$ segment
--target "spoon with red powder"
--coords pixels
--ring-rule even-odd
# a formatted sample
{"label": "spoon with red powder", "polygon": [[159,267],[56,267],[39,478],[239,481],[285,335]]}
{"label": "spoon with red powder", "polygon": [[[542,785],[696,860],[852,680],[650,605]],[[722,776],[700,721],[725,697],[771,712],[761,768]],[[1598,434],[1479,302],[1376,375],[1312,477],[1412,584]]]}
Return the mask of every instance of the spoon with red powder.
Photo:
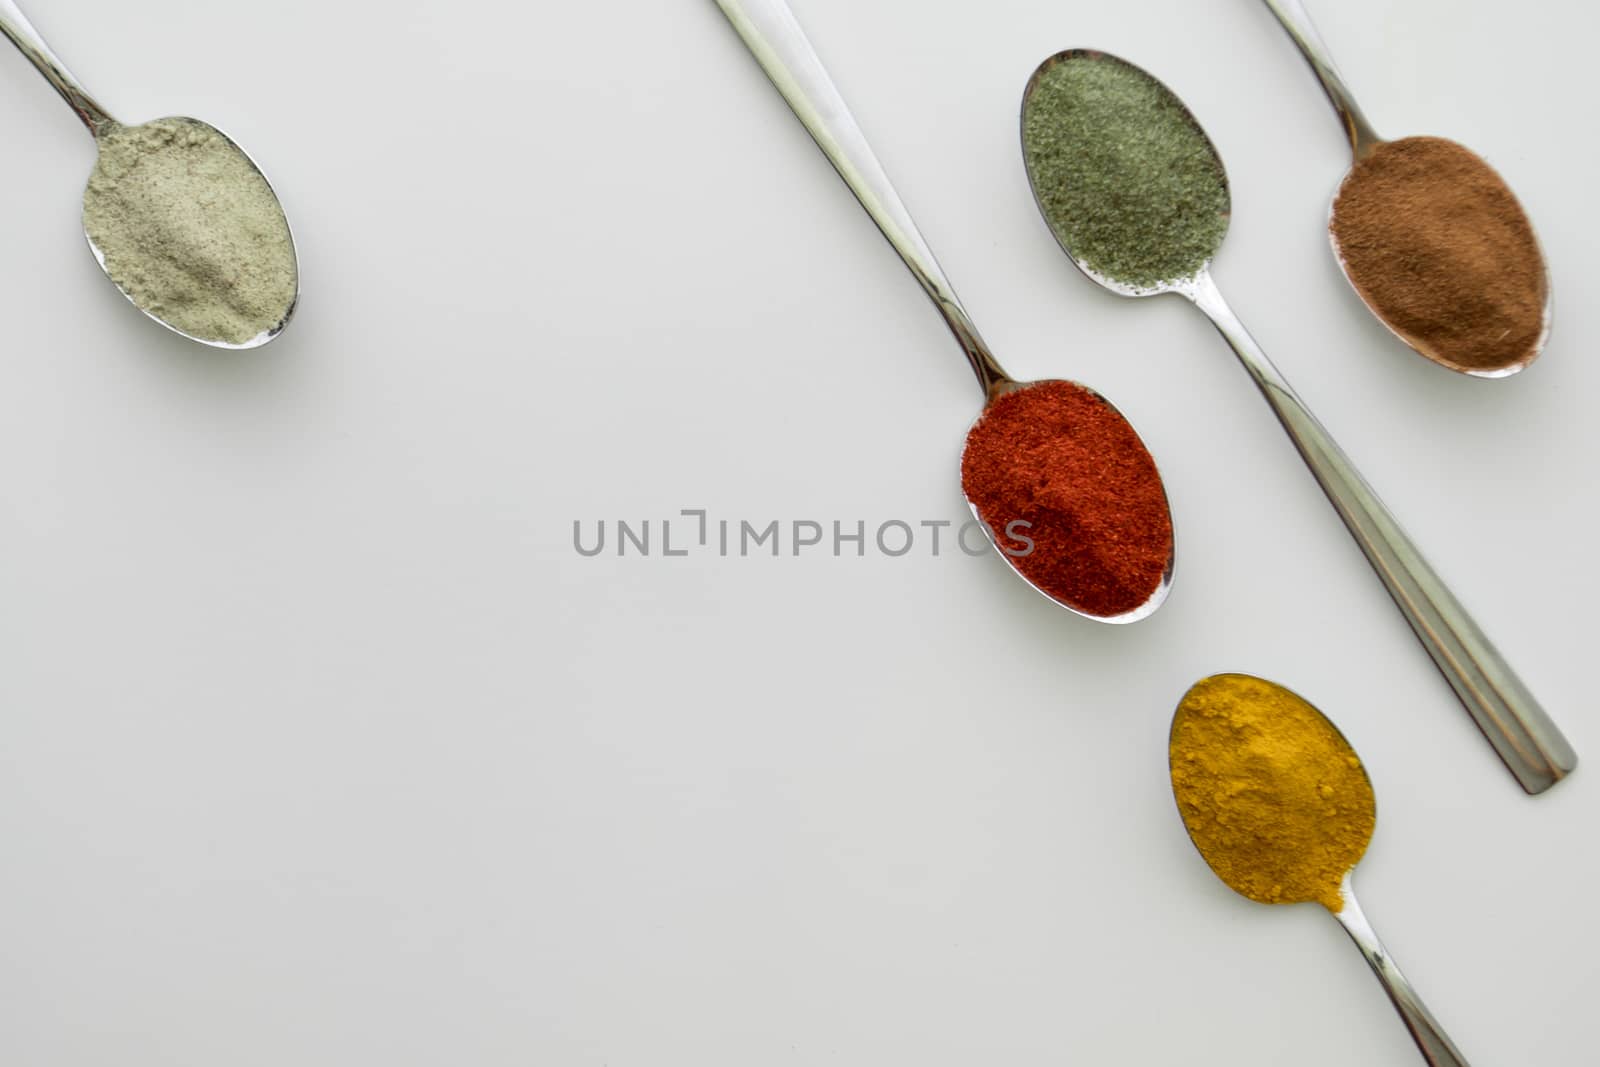
{"label": "spoon with red powder", "polygon": [[788,6],[781,0],[716,0],[781,94],[930,297],[963,349],[985,393],[986,408],[969,433],[961,465],[965,497],[1004,560],[1035,589],[1078,614],[1105,623],[1129,623],[1149,616],[1167,599],[1174,569],[1174,537],[1168,499],[1156,464],[1134,428],[1106,399],[1084,385],[1060,379],[1021,383],[1005,373],[988,349]]}
{"label": "spoon with red powder", "polygon": [[1421,355],[1452,370],[1478,377],[1499,379],[1519,372],[1540,356],[1549,336],[1553,296],[1546,262],[1527,215],[1503,178],[1479,156],[1453,141],[1435,137],[1380,138],[1354,100],[1301,0],[1265,0],[1319,79],[1350,140],[1355,162],[1335,194],[1330,213],[1329,237],[1341,269],[1362,300],[1395,335]]}

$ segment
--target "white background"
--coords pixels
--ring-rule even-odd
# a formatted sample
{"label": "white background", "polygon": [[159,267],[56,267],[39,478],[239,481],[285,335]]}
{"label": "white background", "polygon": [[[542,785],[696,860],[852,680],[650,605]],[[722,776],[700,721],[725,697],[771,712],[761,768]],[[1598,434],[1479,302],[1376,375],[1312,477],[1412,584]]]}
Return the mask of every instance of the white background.
{"label": "white background", "polygon": [[1034,213],[1015,142],[1019,94],[1037,61],[1067,46],[1108,48],[1150,68],[1190,103],[1230,164],[1236,221],[1216,274],[1239,311],[1588,757],[1600,762],[1600,715],[1591,695],[1596,363],[1591,11],[1578,3],[1347,0],[1318,5],[1324,34],[1381,131],[1453,135],[1500,166],[1540,227],[1557,281],[1557,333],[1541,364],[1507,383],[1468,381],[1410,356],[1367,316],[1335,272],[1321,223],[1348,156],[1320,91],[1261,3],[798,0],[798,12],[996,351],[1019,377],[1075,376],[1110,395],[1142,431],[1168,478],[1181,547],[1177,589],[1157,617],[1131,628],[1100,627],[1053,609],[989,557],[579,558],[572,522],[660,519],[697,506],[734,521],[959,519],[958,450],[981,397],[939,320],[710,3],[362,4],[63,0],[32,12],[60,53],[119,117],[197,114],[246,144],[279,186],[301,243],[304,305],[278,344],[242,357],[196,348],[142,320],[99,275],[77,229],[92,142],[18,55],[0,57],[4,142],[0,301],[6,327],[0,428],[0,1062],[18,1067],[971,1065],[975,1064],[1414,1065],[1418,1055],[1353,947],[1316,907],[1264,909],[1226,891],[1188,845],[1165,778],[1170,709],[1200,675],[1238,669],[1283,681],[1325,708],[1361,750],[1381,797],[1379,831],[1358,881],[1369,913],[1430,1004],[1477,1065],[1592,1064],[1600,968],[1593,906],[1600,771],[1591,766],[1544,799],[1525,798],[1468,722],[1221,341],[1179,300],[1120,302],[1076,275]]}

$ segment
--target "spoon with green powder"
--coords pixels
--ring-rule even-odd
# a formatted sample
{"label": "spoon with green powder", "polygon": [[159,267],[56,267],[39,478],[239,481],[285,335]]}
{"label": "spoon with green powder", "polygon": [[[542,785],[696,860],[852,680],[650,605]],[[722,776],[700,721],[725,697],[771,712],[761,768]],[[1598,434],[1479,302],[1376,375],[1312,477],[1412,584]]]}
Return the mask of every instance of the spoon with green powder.
{"label": "spoon with green powder", "polygon": [[1466,1067],[1466,1062],[1384,947],[1356,899],[1352,874],[1366,852],[1376,824],[1376,796],[1359,756],[1338,729],[1316,707],[1283,686],[1250,675],[1224,674],[1202,679],[1187,692],[1174,715],[1169,742],[1170,775],[1175,801],[1192,842],[1218,878],[1240,895],[1261,904],[1319,903],[1338,919],[1377,976],[1427,1062],[1435,1067]]}
{"label": "spoon with green powder", "polygon": [[1141,69],[1109,54],[1075,49],[1045,60],[1028,84],[1023,105],[1022,134],[1025,163],[1037,202],[1060,244],[1080,270],[1105,288],[1127,297],[1180,294],[1207,315],[1237,355],[1427,651],[1519,783],[1531,794],[1546,790],[1575,768],[1576,756],[1556,725],[1437,575],[1326,429],[1318,422],[1224,300],[1209,271],[1229,226],[1231,199],[1225,168],[1212,143],[1186,107],[1167,87]]}
{"label": "spoon with green powder", "polygon": [[99,265],[130,302],[148,317],[189,339],[218,348],[250,349],[272,341],[288,324],[298,300],[298,267],[293,237],[275,192],[250,157],[221,131],[192,117],[166,118],[134,126],[120,125],[67,70],[12,0],[0,0],[0,29],[68,103],[98,141],[99,155],[83,196],[84,233]]}
{"label": "spoon with green powder", "polygon": [[963,491],[978,522],[993,534],[991,542],[1008,565],[1038,592],[1083,617],[1106,623],[1130,623],[1149,616],[1166,600],[1172,582],[1174,554],[1170,509],[1157,466],[1133,428],[1109,401],[1080,383],[1061,380],[1022,382],[1009,377],[989,350],[790,9],[780,0],[716,0],[767,75],[926,292],[965,353],[985,395],[985,410],[969,433],[963,460]]}
{"label": "spoon with green powder", "polygon": [[1538,358],[1549,339],[1553,298],[1547,263],[1529,218],[1507,183],[1486,161],[1460,144],[1443,138],[1414,136],[1391,141],[1380,138],[1356,102],[1301,0],[1265,0],[1320,82],[1350,142],[1354,164],[1337,189],[1330,207],[1328,233],[1338,265],[1359,297],[1385,326],[1408,347],[1443,367],[1478,378],[1503,378],[1520,372]]}

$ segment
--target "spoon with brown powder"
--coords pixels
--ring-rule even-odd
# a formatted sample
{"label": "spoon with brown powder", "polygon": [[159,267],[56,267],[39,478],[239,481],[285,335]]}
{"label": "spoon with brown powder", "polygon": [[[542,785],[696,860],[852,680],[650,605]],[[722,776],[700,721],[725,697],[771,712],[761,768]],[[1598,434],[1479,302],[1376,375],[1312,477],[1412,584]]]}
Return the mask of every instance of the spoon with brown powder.
{"label": "spoon with brown powder", "polygon": [[1350,140],[1355,162],[1334,196],[1328,229],[1336,258],[1356,293],[1398,338],[1425,357],[1452,370],[1482,378],[1503,378],[1526,368],[1541,354],[1549,335],[1553,299],[1547,264],[1527,215],[1503,178],[1479,156],[1453,141],[1435,137],[1380,138],[1357,105],[1301,0],[1265,0],[1319,79]]}
{"label": "spoon with brown powder", "polygon": [[985,410],[969,433],[962,463],[963,491],[977,519],[993,534],[992,543],[1003,559],[1035,590],[1083,617],[1106,623],[1129,623],[1149,616],[1166,600],[1172,581],[1174,554],[1171,514],[1158,468],[1134,429],[1113,405],[1088,387],[1066,380],[1022,382],[1009,377],[990,352],[789,7],[780,0],[716,0],[778,90],[926,292],[963,349],[986,397]]}
{"label": "spoon with brown powder", "polygon": [[84,234],[102,270],[137,309],[178,334],[212,347],[232,349],[256,348],[278,337],[292,316],[298,299],[299,276],[293,238],[277,196],[253,160],[221,131],[192,117],[167,118],[129,127],[116,122],[67,70],[13,0],[0,0],[0,29],[68,103],[98,141],[99,155],[83,196]]}
{"label": "spoon with brown powder", "polygon": [[1170,774],[1175,798],[1190,839],[1215,874],[1235,892],[1261,904],[1319,903],[1338,919],[1373,969],[1426,1061],[1436,1067],[1467,1067],[1465,1061],[1377,937],[1354,895],[1352,877],[1370,842],[1376,819],[1376,797],[1361,760],[1337,728],[1311,704],[1284,687],[1249,675],[1223,674],[1201,680],[1183,697],[1174,716],[1169,743]]}

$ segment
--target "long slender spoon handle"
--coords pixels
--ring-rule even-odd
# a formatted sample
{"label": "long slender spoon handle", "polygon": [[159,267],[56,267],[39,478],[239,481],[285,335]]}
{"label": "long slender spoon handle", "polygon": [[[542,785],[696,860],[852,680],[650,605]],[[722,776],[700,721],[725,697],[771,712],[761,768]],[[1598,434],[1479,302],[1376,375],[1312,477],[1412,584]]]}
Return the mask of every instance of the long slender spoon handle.
{"label": "long slender spoon handle", "polygon": [[1363,113],[1333,62],[1329,51],[1301,0],[1264,0],[1297,46],[1317,77],[1344,126],[1354,154],[1358,159],[1381,140]]}
{"label": "long slender spoon handle", "polygon": [[1356,899],[1347,876],[1344,888],[1344,907],[1336,916],[1351,938],[1360,949],[1412,1036],[1425,1061],[1433,1067],[1469,1067],[1468,1063],[1427,1008],[1379,939]]}
{"label": "long slender spoon handle", "polygon": [[936,306],[967,355],[987,397],[1011,382],[988,349],[840,94],[788,6],[781,0],[717,0],[718,4],[765,72]]}
{"label": "long slender spoon handle", "polygon": [[98,136],[102,131],[117,124],[99,103],[94,100],[54,53],[13,0],[0,0],[0,31],[16,45],[71,107],[92,133]]}
{"label": "long slender spoon handle", "polygon": [[1431,567],[1339,446],[1307,408],[1225,302],[1211,277],[1203,272],[1189,297],[1207,314],[1246,367],[1328,497],[1422,643],[1489,741],[1525,790],[1532,794],[1544,792],[1576,767],[1577,756],[1554,722]]}

